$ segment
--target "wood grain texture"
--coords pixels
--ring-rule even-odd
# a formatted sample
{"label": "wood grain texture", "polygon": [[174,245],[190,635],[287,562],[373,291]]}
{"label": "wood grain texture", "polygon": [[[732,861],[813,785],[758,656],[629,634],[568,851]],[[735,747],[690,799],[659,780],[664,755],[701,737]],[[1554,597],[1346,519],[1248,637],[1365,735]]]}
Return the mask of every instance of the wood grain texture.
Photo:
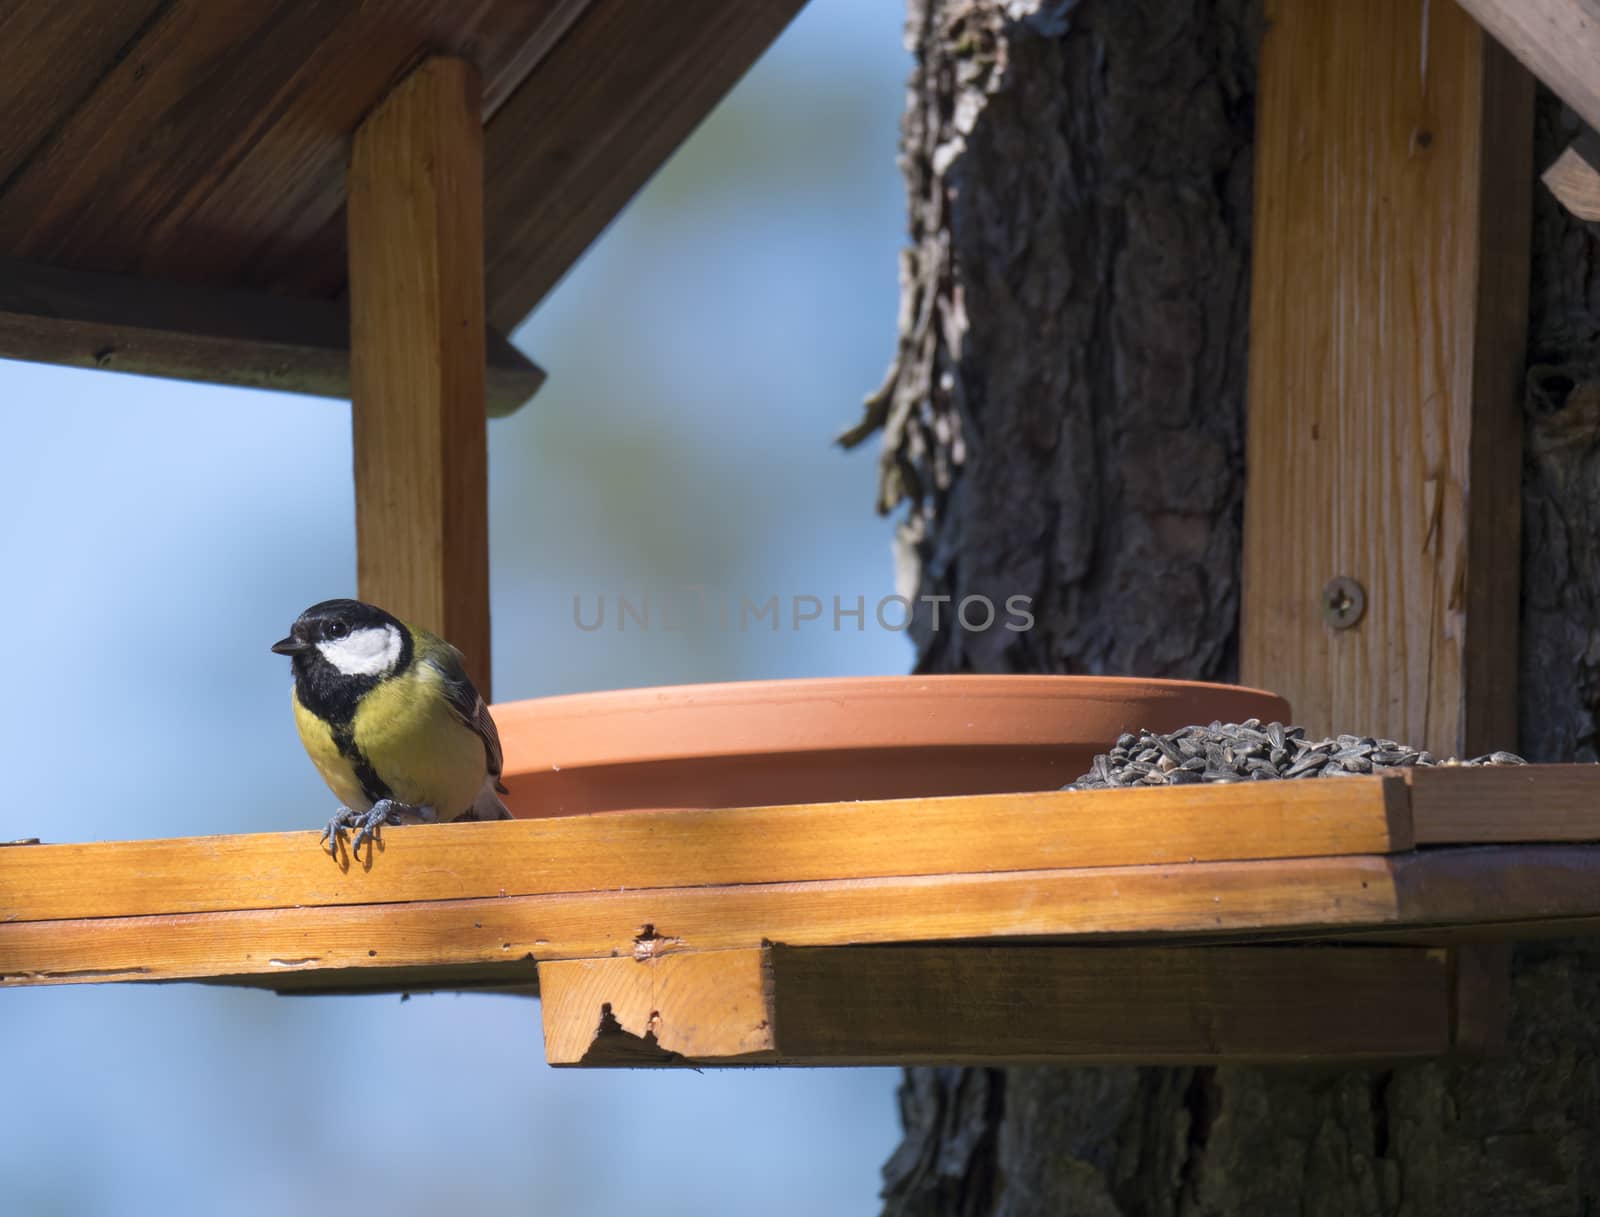
{"label": "wood grain texture", "polygon": [[488,314],[492,323],[510,331],[533,309],[607,225],[761,55],[803,5],[804,0],[677,0],[670,20],[642,19],[636,0],[595,0],[493,119],[487,133]]}
{"label": "wood grain texture", "polygon": [[1457,0],[1467,12],[1592,127],[1600,128],[1600,7],[1594,0]]}
{"label": "wood grain texture", "polygon": [[[78,3],[25,6],[57,13],[38,34],[48,35],[66,25],[95,32],[84,40],[91,53],[79,69],[79,48],[45,60],[36,44],[6,42],[0,75],[18,94],[12,115],[51,115],[48,128],[36,133],[0,189],[0,254],[29,257],[82,269],[122,271],[193,284],[268,288],[306,295],[332,295],[345,283],[343,208],[351,132],[409,68],[430,52],[454,53],[474,64],[483,79],[485,114],[495,111],[581,11],[579,0],[492,0],[465,6],[422,0],[316,0],[168,0],[141,15],[122,11],[133,6]],[[80,88],[57,89],[61,71],[87,74]],[[118,42],[116,29],[137,19],[137,29]],[[48,82],[37,80],[40,61],[50,66]]]}
{"label": "wood grain texture", "polygon": [[489,569],[485,409],[481,86],[476,71],[463,60],[439,57],[420,65],[366,120],[356,134],[349,177],[349,234],[352,346],[351,366],[359,589],[361,597],[447,639],[463,653],[469,675],[485,699],[490,697]]}
{"label": "wood grain texture", "polygon": [[10,3],[0,8],[0,111],[7,118],[0,130],[0,183],[7,182],[125,53],[164,6],[164,0],[100,0],[95,4],[39,3]]}
{"label": "wood grain texture", "polygon": [[546,963],[539,969],[547,1063],[610,1067],[776,1064],[799,1065],[1218,1063],[1284,1063],[1378,1061],[1442,1055],[1451,1049],[1456,978],[1445,950],[1420,948],[1116,948],[928,946],[801,949],[780,946],[736,951],[692,952],[639,961],[627,958]]}
{"label": "wood grain texture", "polygon": [[335,864],[307,832],[0,849],[0,922],[528,895],[546,893],[786,882],[1385,853],[1410,847],[1404,782],[1352,777],[1335,782],[1285,782],[1121,791],[1061,792],[703,811],[639,812],[393,829],[384,833],[374,865],[352,867],[346,851]]}
{"label": "wood grain texture", "polygon": [[1542,174],[1541,181],[1573,216],[1589,222],[1600,221],[1600,134],[1591,128],[1586,128]]}
{"label": "wood grain texture", "polygon": [[1570,845],[1429,850],[1407,855],[1018,872],[582,893],[131,917],[0,923],[0,985],[225,978],[235,983],[359,988],[363,970],[379,968],[383,988],[392,988],[402,968],[418,988],[435,987],[438,969],[469,970],[477,981],[521,980],[524,962],[757,947],[770,943],[815,946],[1033,939],[1064,940],[1331,938],[1399,931],[1453,939],[1499,925],[1533,927],[1526,936],[1549,936],[1600,917],[1600,848]]}
{"label": "wood grain texture", "polygon": [[539,978],[546,1061],[550,1065],[633,1066],[644,1064],[749,1064],[775,1061],[777,1044],[772,1018],[772,979],[769,949],[759,947],[736,950],[549,962],[540,965]]}
{"label": "wood grain texture", "polygon": [[797,1064],[1103,1064],[1346,1063],[1436,1056],[1449,1052],[1454,998],[1446,950],[1425,948],[1261,947],[1122,948],[913,946],[878,948],[773,948],[772,955],[773,1018],[778,1061]]}
{"label": "wood grain texture", "polygon": [[1451,948],[1449,955],[1453,990],[1453,1011],[1451,1041],[1457,1053],[1464,1056],[1490,1056],[1502,1053],[1507,1046],[1511,1006],[1511,944],[1506,942],[1463,943]]}
{"label": "wood grain texture", "polygon": [[1454,767],[1417,768],[1406,775],[1411,788],[1412,823],[1417,845],[1600,841],[1600,764],[1574,764],[1500,767],[1469,769]]}
{"label": "wood grain texture", "polygon": [[[1445,755],[1487,751],[1515,740],[1520,361],[1526,322],[1532,85],[1529,77],[1456,7],[1415,0],[1269,0],[1259,96],[1241,670],[1244,680],[1281,690],[1313,733],[1354,729],[1382,733]],[[1320,590],[1337,575],[1353,576],[1366,588],[1366,616],[1353,628],[1335,631],[1322,621]]]}
{"label": "wood grain texture", "polygon": [[336,299],[347,286],[345,166],[354,129],[408,70],[430,53],[457,56],[476,67],[484,89],[480,118],[491,125],[488,151],[491,315],[518,323],[764,51],[804,0],[684,0],[664,22],[630,0],[488,0],[465,7],[432,0],[316,0],[121,0],[96,6],[77,0],[0,15],[0,96],[14,120],[0,138],[0,255],[199,286],[262,289],[294,296]]}
{"label": "wood grain texture", "polygon": [[[350,397],[350,332],[347,306],[337,302],[286,298],[262,293],[179,286],[126,276],[74,271],[21,260],[0,259],[0,357],[346,399]],[[487,336],[486,406],[490,417],[509,415],[526,402],[544,381],[544,371],[492,330]]]}
{"label": "wood grain texture", "polygon": [[[0,984],[254,976],[270,987],[282,976],[328,972],[348,986],[364,968],[413,968],[421,985],[436,967],[631,955],[643,939],[654,951],[739,949],[777,942],[801,946],[1052,936],[1216,933],[1394,927],[1400,918],[1396,872],[1389,858],[1356,857],[1260,863],[1204,863],[1172,867],[1108,868],[682,888],[165,915],[0,923]],[[1600,859],[1594,860],[1585,899],[1594,903]]]}

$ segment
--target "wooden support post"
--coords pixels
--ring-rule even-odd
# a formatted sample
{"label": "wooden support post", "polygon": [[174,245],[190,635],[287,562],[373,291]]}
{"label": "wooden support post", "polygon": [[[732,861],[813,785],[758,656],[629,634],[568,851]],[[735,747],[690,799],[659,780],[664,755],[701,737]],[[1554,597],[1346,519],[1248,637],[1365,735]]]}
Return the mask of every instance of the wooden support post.
{"label": "wooden support post", "polygon": [[[547,1059],[551,1065],[613,1066],[783,1063],[810,1065],[1019,1063],[1225,1063],[1374,1062],[1444,1055],[1453,1050],[1458,981],[1451,954],[1443,949],[1378,947],[1108,948],[944,945],[846,948],[771,947],[542,963],[539,967]],[[1473,1034],[1491,1034],[1476,1006],[1465,1022]],[[1474,972],[1465,987],[1476,998],[1481,987]]]}
{"label": "wooden support post", "polygon": [[1443,755],[1515,746],[1521,371],[1528,285],[1533,80],[1457,6],[1417,0],[1267,0],[1259,95],[1241,665],[1243,680],[1283,692],[1313,735],[1337,730],[1389,735]]}
{"label": "wooden support post", "polygon": [[348,192],[354,446],[360,596],[450,640],[461,650],[480,693],[490,697],[482,139],[480,84],[474,69],[462,60],[440,57],[419,66],[364,122],[355,135]]}

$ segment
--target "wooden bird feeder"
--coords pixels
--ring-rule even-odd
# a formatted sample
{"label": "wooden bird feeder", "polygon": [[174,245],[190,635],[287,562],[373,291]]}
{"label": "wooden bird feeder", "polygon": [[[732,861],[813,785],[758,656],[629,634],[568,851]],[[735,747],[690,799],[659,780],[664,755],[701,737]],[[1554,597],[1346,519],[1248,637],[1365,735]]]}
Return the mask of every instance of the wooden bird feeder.
{"label": "wooden bird feeder", "polygon": [[[637,809],[391,832],[372,860],[331,862],[309,832],[0,849],[0,986],[120,980],[245,984],[290,993],[462,989],[541,994],[547,1057],[557,1065],[872,1064],[935,1062],[1373,1062],[1492,1050],[1505,1027],[1508,941],[1600,927],[1600,766],[1532,766],[1174,789],[992,794],[660,811]],[[670,15],[635,0],[502,0],[473,6],[64,0],[0,18],[6,133],[0,137],[0,356],[352,398],[360,594],[457,640],[486,693],[489,667],[486,422],[531,396],[543,374],[504,339],[794,15],[803,0],[676,0]],[[1242,659],[1244,681],[1284,692],[1312,734],[1359,728],[1461,756],[1515,740],[1519,399],[1526,310],[1533,74],[1600,129],[1600,20],[1585,0],[1267,0],[1259,94]],[[1582,131],[1546,181],[1575,210],[1596,198],[1592,133]],[[507,753],[513,794],[530,761]]]}

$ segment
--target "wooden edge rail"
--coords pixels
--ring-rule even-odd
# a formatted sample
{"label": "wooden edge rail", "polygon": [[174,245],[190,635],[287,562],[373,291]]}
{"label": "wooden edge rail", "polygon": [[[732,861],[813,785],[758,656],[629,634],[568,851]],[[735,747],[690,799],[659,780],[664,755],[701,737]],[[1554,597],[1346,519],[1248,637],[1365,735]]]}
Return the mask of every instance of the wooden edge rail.
{"label": "wooden edge rail", "polygon": [[1384,1062],[1482,1051],[1493,1035],[1483,991],[1495,979],[1491,963],[1473,948],[1379,947],[1124,947],[915,945],[891,947],[757,947],[720,951],[547,962],[539,966],[546,1059],[551,1065],[601,1067],[750,1065],[1171,1064]]}
{"label": "wooden edge rail", "polygon": [[385,835],[374,859],[329,858],[312,831],[0,848],[0,923],[547,895],[563,893],[803,882],[1394,854],[1421,845],[1600,841],[1600,765],[1555,765],[1497,768],[1434,768],[1399,777],[1277,782],[1158,789],[1032,793],[695,811],[635,812],[395,829]]}
{"label": "wooden edge rail", "polygon": [[[350,395],[350,327],[347,305],[331,301],[289,298],[236,290],[192,288],[126,276],[79,271],[14,259],[0,259],[0,357],[77,367],[347,399]],[[497,418],[514,412],[540,389],[546,373],[492,329],[487,335],[487,414]]]}
{"label": "wooden edge rail", "polygon": [[1055,792],[696,811],[637,812],[404,828],[386,832],[374,859],[353,863],[345,847],[336,862],[305,832],[0,848],[0,923],[534,895],[574,892],[813,881],[1392,853],[1412,845],[1405,784],[1398,779],[1347,778],[1334,782],[1280,782],[1107,791]]}
{"label": "wooden edge rail", "polygon": [[1545,765],[1468,767],[1462,766],[1419,767],[1405,772],[1410,788],[1410,817],[1416,845],[1600,841],[1600,764]]}
{"label": "wooden edge rail", "polygon": [[0,925],[0,985],[136,980],[227,980],[271,987],[359,988],[366,969],[383,987],[429,988],[442,970],[464,970],[474,985],[526,984],[529,962],[751,948],[774,942],[798,947],[1030,939],[1269,938],[1289,934],[1330,938],[1400,930],[1433,942],[1456,937],[1493,936],[1497,927],[1536,925],[1541,936],[1600,916],[1600,846],[1544,845],[1436,849],[1389,856],[1319,858],[717,886],[4,923]]}

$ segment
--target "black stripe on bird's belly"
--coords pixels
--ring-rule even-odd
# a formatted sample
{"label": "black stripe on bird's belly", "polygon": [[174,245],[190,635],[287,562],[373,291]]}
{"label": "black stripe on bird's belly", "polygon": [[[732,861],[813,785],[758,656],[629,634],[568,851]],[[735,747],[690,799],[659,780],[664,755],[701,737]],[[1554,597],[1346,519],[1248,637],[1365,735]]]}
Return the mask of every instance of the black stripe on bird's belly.
{"label": "black stripe on bird's belly", "polygon": [[[367,798],[373,802],[392,797],[392,792],[354,741],[354,719],[360,700],[380,682],[378,676],[350,676],[338,673],[326,662],[314,660],[296,666],[296,691],[301,704],[314,715],[327,724],[340,754],[348,761]],[[406,657],[410,642],[408,633],[403,643],[402,658]]]}
{"label": "black stripe on bird's belly", "polygon": [[353,728],[349,723],[334,728],[332,733],[335,744],[339,751],[351,764],[353,772],[361,784],[366,797],[374,803],[387,798],[392,798],[392,791],[380,777],[370,761],[354,742]]}

